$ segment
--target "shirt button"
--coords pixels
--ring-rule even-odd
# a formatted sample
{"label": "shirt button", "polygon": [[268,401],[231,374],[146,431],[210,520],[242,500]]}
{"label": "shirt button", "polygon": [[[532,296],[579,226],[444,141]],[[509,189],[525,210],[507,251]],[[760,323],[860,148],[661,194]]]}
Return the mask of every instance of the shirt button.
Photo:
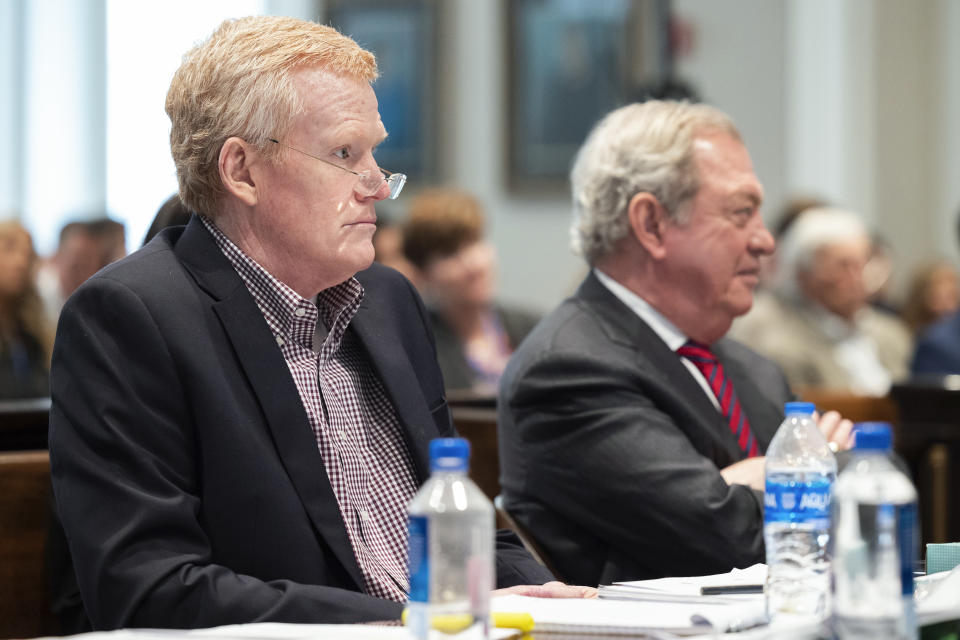
{"label": "shirt button", "polygon": [[276,341],[278,345],[279,346],[283,346],[285,342],[283,338],[280,336],[276,336]]}
{"label": "shirt button", "polygon": [[361,521],[365,523],[369,522],[369,515],[367,511],[362,509],[360,511],[360,515]]}
{"label": "shirt button", "polygon": [[306,313],[305,309],[301,308],[297,308],[294,314],[298,317],[303,317]]}

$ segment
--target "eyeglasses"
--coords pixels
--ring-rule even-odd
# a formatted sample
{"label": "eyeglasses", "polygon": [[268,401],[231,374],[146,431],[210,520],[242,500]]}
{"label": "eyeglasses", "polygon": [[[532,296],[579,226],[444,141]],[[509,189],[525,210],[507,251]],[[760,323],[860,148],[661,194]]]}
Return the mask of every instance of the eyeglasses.
{"label": "eyeglasses", "polygon": [[400,173],[392,173],[380,168],[375,171],[367,170],[357,172],[281,142],[273,138],[267,140],[352,174],[358,176],[358,185],[362,188],[361,195],[365,197],[370,197],[378,192],[385,180],[389,188],[389,199],[396,199],[401,192],[407,179],[407,175]]}

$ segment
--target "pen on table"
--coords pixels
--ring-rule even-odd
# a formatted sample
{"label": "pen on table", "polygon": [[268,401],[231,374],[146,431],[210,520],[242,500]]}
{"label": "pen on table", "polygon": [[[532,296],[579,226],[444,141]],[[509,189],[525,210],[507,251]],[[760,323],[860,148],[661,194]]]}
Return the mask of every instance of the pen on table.
{"label": "pen on table", "polygon": [[701,595],[716,595],[739,594],[762,594],[764,591],[764,586],[761,584],[737,584],[735,585],[722,585],[702,586],[700,590]]}

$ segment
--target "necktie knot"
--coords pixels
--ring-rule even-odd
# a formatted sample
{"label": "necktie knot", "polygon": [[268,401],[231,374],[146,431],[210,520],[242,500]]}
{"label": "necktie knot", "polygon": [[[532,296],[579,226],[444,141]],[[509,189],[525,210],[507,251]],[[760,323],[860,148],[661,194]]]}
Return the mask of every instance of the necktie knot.
{"label": "necktie knot", "polygon": [[718,362],[717,358],[707,346],[692,340],[689,340],[677,350],[677,354],[689,359],[695,363],[714,364]]}

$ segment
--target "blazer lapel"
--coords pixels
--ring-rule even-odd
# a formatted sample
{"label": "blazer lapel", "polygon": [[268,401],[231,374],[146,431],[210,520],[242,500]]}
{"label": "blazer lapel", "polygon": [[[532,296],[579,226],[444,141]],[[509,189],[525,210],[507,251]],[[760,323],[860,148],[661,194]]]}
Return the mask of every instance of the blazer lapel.
{"label": "blazer lapel", "polygon": [[305,411],[295,384],[255,301],[200,221],[194,216],[176,246],[176,252],[197,280],[198,284],[216,300],[212,306],[237,354],[238,358],[265,417],[281,459],[312,522],[356,584],[362,588],[363,580],[362,573],[354,555],[341,514]]}
{"label": "blazer lapel", "polygon": [[688,409],[698,417],[708,432],[717,434],[716,425],[723,419],[702,388],[683,364],[680,359],[653,330],[633,311],[603,285],[591,271],[577,293],[577,297],[586,302],[597,315],[604,321],[610,340],[637,352],[638,368],[646,361],[652,366],[653,373],[659,375],[664,385],[674,390],[678,396],[685,398]]}

